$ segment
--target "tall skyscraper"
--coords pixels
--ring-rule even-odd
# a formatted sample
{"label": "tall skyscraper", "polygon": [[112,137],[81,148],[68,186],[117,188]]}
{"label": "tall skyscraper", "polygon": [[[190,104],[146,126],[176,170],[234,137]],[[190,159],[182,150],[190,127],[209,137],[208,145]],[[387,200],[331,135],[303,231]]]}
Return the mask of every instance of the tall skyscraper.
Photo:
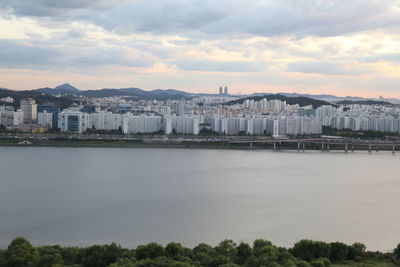
{"label": "tall skyscraper", "polygon": [[221,85],[219,88],[219,94],[222,95],[223,93],[223,88]]}
{"label": "tall skyscraper", "polygon": [[31,98],[26,98],[28,99],[21,100],[20,104],[22,113],[23,113],[23,122],[28,124],[33,123],[35,123],[37,120],[37,105],[35,100]]}
{"label": "tall skyscraper", "polygon": [[224,94],[227,95],[228,95],[228,89],[226,85],[224,89]]}

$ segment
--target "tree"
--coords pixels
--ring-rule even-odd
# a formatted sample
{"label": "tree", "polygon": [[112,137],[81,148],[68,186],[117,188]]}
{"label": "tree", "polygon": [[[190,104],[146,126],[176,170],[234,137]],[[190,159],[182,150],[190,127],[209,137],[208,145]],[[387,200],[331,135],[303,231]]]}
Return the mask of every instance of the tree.
{"label": "tree", "polygon": [[335,243],[331,243],[331,251],[330,260],[335,261],[342,261],[346,259],[348,255],[349,249],[347,245],[343,243],[339,242],[333,242]]}
{"label": "tree", "polygon": [[95,267],[99,266],[100,267],[107,266],[105,262],[103,260],[103,255],[105,251],[103,246],[99,245],[94,245],[92,246],[84,249],[82,262],[85,267]]}
{"label": "tree", "polygon": [[400,255],[400,242],[394,250],[394,254],[398,256]]}
{"label": "tree", "polygon": [[120,246],[118,246],[114,243],[110,244],[112,245],[105,245],[103,246],[99,245],[95,245],[84,249],[83,256],[83,265],[89,267],[98,267],[107,266],[113,263],[117,262],[117,261],[122,255],[122,250]]}
{"label": "tree", "polygon": [[62,248],[61,253],[65,265],[72,265],[76,264],[81,263],[82,259],[82,249],[75,247],[65,247],[67,248]]}
{"label": "tree", "polygon": [[214,264],[218,261],[214,259],[216,258],[218,254],[216,252],[212,247],[207,244],[202,243],[198,245],[193,249],[193,260],[197,263],[202,266],[214,266],[211,264]]}
{"label": "tree", "polygon": [[291,249],[291,253],[296,257],[297,257],[306,261],[310,261],[314,259],[315,257],[315,248],[314,243],[312,240],[308,240],[304,239],[305,240],[300,240],[299,242],[295,243],[294,247]]}
{"label": "tree", "polygon": [[59,246],[45,246],[39,248],[40,258],[39,263],[38,265],[42,267],[51,267],[54,265],[58,265],[56,264],[63,265],[64,263],[63,258],[60,253],[61,251],[61,247]]}
{"label": "tree", "polygon": [[242,265],[246,262],[249,257],[253,255],[253,251],[251,247],[246,243],[241,242],[237,248],[237,256],[236,263]]}
{"label": "tree", "polygon": [[6,251],[0,250],[0,267],[4,267],[3,266],[5,267],[7,262],[6,259],[5,255]]}
{"label": "tree", "polygon": [[6,256],[7,266],[14,267],[32,267],[37,266],[39,259],[39,253],[37,249],[33,247],[29,241],[22,237],[18,237],[11,242],[9,246],[5,256]]}
{"label": "tree", "polygon": [[363,244],[357,242],[347,248],[349,249],[347,259],[349,260],[353,260],[356,258],[362,258],[364,255],[366,248],[367,247]]}
{"label": "tree", "polygon": [[300,258],[307,261],[311,261],[315,259],[322,258],[329,258],[331,251],[331,245],[325,242],[308,240],[302,240],[298,242],[297,242],[291,250],[292,254],[296,257]]}
{"label": "tree", "polygon": [[311,266],[314,267],[329,267],[331,265],[330,261],[326,258],[319,258],[311,262]]}
{"label": "tree", "polygon": [[215,251],[219,254],[223,256],[229,257],[233,262],[236,260],[237,252],[236,244],[231,240],[224,240],[220,242],[218,246],[215,247]]}
{"label": "tree", "polygon": [[262,255],[263,254],[268,253],[268,252],[272,246],[273,246],[271,242],[266,240],[260,239],[258,239],[253,242],[253,250],[254,254],[258,257]]}
{"label": "tree", "polygon": [[115,263],[112,264],[108,267],[136,267],[136,261],[126,258],[122,258],[120,259]]}
{"label": "tree", "polygon": [[164,248],[160,245],[156,243],[153,242],[146,245],[142,245],[137,247],[136,250],[136,256],[138,260],[145,259],[154,259],[158,257],[164,256],[166,255],[165,252]]}
{"label": "tree", "polygon": [[181,244],[179,243],[171,242],[166,246],[165,251],[167,256],[172,258],[176,260],[180,258],[183,255],[184,251],[184,250]]}

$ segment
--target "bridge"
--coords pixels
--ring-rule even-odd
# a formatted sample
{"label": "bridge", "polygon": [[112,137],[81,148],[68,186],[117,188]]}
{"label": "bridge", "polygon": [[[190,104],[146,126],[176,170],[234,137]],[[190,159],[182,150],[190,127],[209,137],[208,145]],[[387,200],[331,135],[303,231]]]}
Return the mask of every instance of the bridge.
{"label": "bridge", "polygon": [[370,152],[373,150],[378,151],[383,149],[386,150],[391,150],[394,154],[397,150],[400,151],[400,140],[393,141],[387,140],[369,140],[361,139],[339,138],[292,138],[294,139],[286,138],[278,138],[276,139],[252,140],[245,140],[241,139],[235,140],[229,140],[229,145],[247,144],[251,147],[253,147],[253,144],[272,144],[275,151],[276,149],[282,149],[282,144],[292,144],[297,147],[297,151],[305,151],[307,146],[308,145],[319,146],[321,151],[325,151],[329,152],[333,148],[337,149],[338,147],[343,149],[346,153],[350,150],[353,151],[356,149],[364,148]]}

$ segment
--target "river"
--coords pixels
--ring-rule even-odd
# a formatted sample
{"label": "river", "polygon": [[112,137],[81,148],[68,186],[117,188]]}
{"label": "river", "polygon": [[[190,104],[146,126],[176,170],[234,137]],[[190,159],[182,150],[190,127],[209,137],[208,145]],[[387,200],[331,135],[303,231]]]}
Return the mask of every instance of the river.
{"label": "river", "polygon": [[277,245],[289,247],[299,240],[304,238],[327,241],[342,241],[350,244],[356,241],[365,243],[368,249],[386,251],[393,249],[400,241],[400,154],[393,155],[388,152],[357,152],[353,153],[335,152],[291,152],[191,149],[150,149],[96,148],[36,148],[0,147],[0,247],[5,248],[14,237],[25,236],[35,245],[55,244],[81,246],[114,242],[130,248],[153,241],[165,244],[174,240],[192,248],[202,241],[214,245],[224,239],[252,242],[256,238],[268,239]]}

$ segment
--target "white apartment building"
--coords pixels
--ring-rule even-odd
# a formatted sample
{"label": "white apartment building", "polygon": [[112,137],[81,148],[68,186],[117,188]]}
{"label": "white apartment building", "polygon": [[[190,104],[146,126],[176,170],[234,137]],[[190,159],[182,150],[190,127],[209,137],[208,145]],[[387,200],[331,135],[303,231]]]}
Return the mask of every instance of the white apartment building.
{"label": "white apartment building", "polygon": [[46,111],[42,112],[39,112],[38,115],[38,124],[42,125],[46,125],[50,127],[48,128],[52,128],[53,127],[52,123],[53,125],[52,119],[53,121],[53,114]]}
{"label": "white apartment building", "polygon": [[59,129],[60,128],[61,132],[79,133],[83,133],[87,130],[89,123],[89,114],[85,113],[79,111],[79,108],[72,108],[64,110],[63,111],[59,113],[58,124]]}

